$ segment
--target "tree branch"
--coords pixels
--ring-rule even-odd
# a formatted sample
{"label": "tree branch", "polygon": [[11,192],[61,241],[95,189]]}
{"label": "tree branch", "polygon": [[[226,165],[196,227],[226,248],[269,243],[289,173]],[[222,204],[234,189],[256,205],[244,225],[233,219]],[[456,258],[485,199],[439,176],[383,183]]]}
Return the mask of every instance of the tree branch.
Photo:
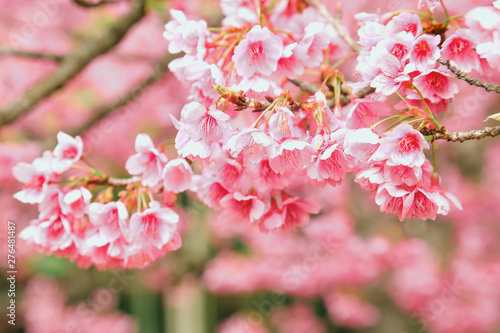
{"label": "tree branch", "polygon": [[95,3],[85,0],[74,0],[72,1],[83,7],[90,8],[95,7],[106,4],[115,3],[116,1],[107,0],[103,0]]}
{"label": "tree branch", "polygon": [[145,14],[145,0],[132,0],[132,10],[124,18],[119,19],[117,23],[98,39],[90,41],[80,46],[63,60],[60,66],[55,72],[34,85],[26,91],[2,110],[0,110],[0,127],[13,122],[32,109],[35,105],[61,88],[71,79],[75,76],[93,60],[102,54],[108,51],[118,44],[132,26],[139,21]]}
{"label": "tree branch", "polygon": [[88,121],[79,127],[69,131],[69,135],[75,136],[85,131],[93,126],[101,120],[121,107],[127,104],[138,97],[142,92],[155,83],[168,72],[168,66],[171,61],[178,57],[177,55],[166,54],[156,65],[151,75],[124,95],[120,97],[108,105],[100,107]]}
{"label": "tree branch", "polygon": [[482,139],[486,137],[494,137],[500,135],[500,125],[495,127],[487,127],[481,130],[476,130],[460,132],[451,132],[437,133],[431,134],[435,140],[445,140],[453,142],[462,142],[470,140],[478,140]]}
{"label": "tree branch", "polygon": [[59,62],[63,61],[64,57],[65,56],[55,54],[47,53],[36,52],[26,51],[16,50],[2,49],[4,50],[0,50],[0,56],[12,55],[15,56],[30,58],[41,59],[50,60],[54,61]]}
{"label": "tree branch", "polygon": [[487,92],[493,91],[497,93],[500,93],[500,85],[498,85],[491,83],[487,83],[475,78],[473,78],[464,73],[454,66],[450,64],[451,63],[447,60],[440,59],[436,60],[441,64],[445,66],[452,72],[460,79],[465,81],[470,85],[478,86],[479,87],[484,88]]}
{"label": "tree branch", "polygon": [[305,0],[308,4],[316,8],[321,15],[334,27],[339,35],[346,43],[355,53],[359,53],[361,50],[361,48],[351,36],[346,32],[344,28],[341,24],[339,18],[335,18],[330,14],[326,8],[323,3],[318,0]]}

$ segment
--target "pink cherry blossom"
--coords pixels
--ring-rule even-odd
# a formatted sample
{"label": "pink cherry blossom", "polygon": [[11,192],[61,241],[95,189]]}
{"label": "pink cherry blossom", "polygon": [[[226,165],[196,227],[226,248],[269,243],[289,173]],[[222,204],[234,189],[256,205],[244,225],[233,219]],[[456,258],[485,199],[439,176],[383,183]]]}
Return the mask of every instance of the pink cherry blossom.
{"label": "pink cherry blossom", "polygon": [[358,298],[358,297],[341,292],[334,292],[326,296],[325,300],[328,311],[333,320],[339,325],[356,328],[362,328],[374,325],[378,320],[380,316],[378,310],[372,305]]}
{"label": "pink cherry blossom", "polygon": [[402,222],[405,218],[404,201],[409,192],[400,187],[391,185],[386,183],[379,186],[376,193],[375,201],[380,207],[380,211],[389,214],[397,215]]}
{"label": "pink cherry blossom", "polygon": [[237,157],[241,158],[244,163],[258,163],[270,155],[274,148],[274,143],[267,133],[265,133],[262,129],[254,128],[247,128],[249,129],[244,129],[237,134],[231,137],[225,145],[225,148]]}
{"label": "pink cherry blossom", "polygon": [[167,163],[167,157],[156,149],[150,137],[146,134],[140,134],[136,136],[135,146],[136,154],[131,156],[127,161],[125,167],[131,175],[142,175],[142,184],[145,186],[155,186],[160,182],[163,163]]}
{"label": "pink cherry blossom", "polygon": [[418,15],[410,13],[406,11],[394,17],[388,22],[387,26],[387,30],[388,34],[396,35],[402,31],[409,32],[415,37],[419,36],[422,33],[423,29],[421,25],[420,19]]}
{"label": "pink cherry blossom", "polygon": [[249,78],[258,73],[265,75],[270,75],[277,70],[278,62],[282,55],[283,51],[283,44],[280,38],[276,36],[266,27],[261,27],[260,25],[256,25],[247,33],[246,37],[234,50],[234,54],[232,59],[236,64],[237,74],[245,78]]}
{"label": "pink cherry blossom", "polygon": [[84,187],[80,187],[73,189],[64,194],[61,204],[61,209],[62,213],[67,215],[70,214],[78,218],[82,217],[86,213],[92,197],[92,193]]}
{"label": "pink cherry blossom", "polygon": [[302,75],[304,70],[304,66],[301,61],[297,58],[297,43],[293,43],[284,47],[283,53],[281,57],[278,62],[278,69],[280,73],[288,78],[293,79],[300,75]]}
{"label": "pink cherry blossom", "polygon": [[173,238],[179,218],[178,214],[169,208],[161,207],[159,202],[155,201],[151,201],[148,208],[141,212],[137,212],[132,215],[130,219],[130,232],[134,235],[136,243],[140,246],[145,246],[149,244],[158,249],[160,249],[168,243]]}
{"label": "pink cherry blossom", "polygon": [[429,149],[430,147],[421,133],[413,129],[413,127],[407,124],[400,124],[380,139],[380,145],[373,154],[370,159],[374,161],[382,161],[387,160],[387,164],[393,166],[402,165],[411,167],[416,166],[421,166],[425,161],[425,156],[422,149]]}
{"label": "pink cherry blossom", "polygon": [[20,182],[24,184],[23,189],[15,194],[14,193],[14,198],[24,203],[28,203],[33,204],[42,202],[50,186],[50,181],[56,181],[58,177],[53,171],[52,166],[53,157],[51,152],[45,151],[43,157],[37,158],[30,164],[23,162],[16,165],[12,170],[13,176]]}
{"label": "pink cherry blossom", "polygon": [[192,170],[190,166],[185,159],[181,158],[177,158],[168,162],[165,167],[162,174],[163,178],[163,185],[165,189],[174,193],[177,193],[185,191],[190,188],[191,184],[192,174]]}
{"label": "pink cherry blossom", "polygon": [[383,102],[366,99],[357,99],[349,109],[346,118],[346,123],[347,127],[351,129],[355,129],[366,128],[374,124],[383,118],[389,116],[390,112],[390,107],[387,103]]}
{"label": "pink cherry blossom", "polygon": [[99,229],[99,237],[97,246],[102,246],[106,244],[111,243],[127,233],[128,227],[128,213],[125,206],[122,202],[118,201],[116,202],[110,202],[106,204],[103,204],[95,202],[89,205],[88,209],[89,221]]}
{"label": "pink cherry blossom", "polygon": [[311,67],[316,67],[320,64],[323,59],[323,51],[328,47],[330,40],[326,32],[324,23],[318,22],[313,22],[306,26],[303,38],[299,42],[297,46],[297,58],[301,60],[303,63],[307,63]]}
{"label": "pink cherry blossom", "polygon": [[475,50],[475,45],[469,36],[468,29],[458,29],[456,32],[445,40],[442,46],[442,58],[450,61],[451,64],[459,68],[464,72],[469,72],[473,69],[479,69],[479,57]]}
{"label": "pink cherry blossom", "polygon": [[369,62],[373,66],[378,69],[377,75],[373,79],[370,84],[371,87],[376,88],[376,92],[379,92],[385,95],[390,95],[398,90],[403,82],[411,80],[410,79],[409,73],[415,70],[415,65],[412,63],[405,65],[397,58],[388,52],[385,48],[377,46],[372,51]]}
{"label": "pink cherry blossom", "polygon": [[415,86],[419,89],[423,96],[431,101],[431,102],[436,103],[443,99],[450,99],[459,92],[458,86],[456,82],[451,79],[452,74],[449,74],[438,69],[436,69],[426,73],[415,77],[413,82]]}
{"label": "pink cherry blossom", "polygon": [[163,35],[169,42],[169,53],[175,53],[184,52],[188,54],[195,55],[199,58],[203,58],[206,53],[205,43],[207,38],[207,24],[204,20],[196,21],[187,20],[186,17],[182,11],[171,9],[170,14],[173,19],[165,25],[165,31]]}
{"label": "pink cherry blossom", "polygon": [[437,60],[440,56],[440,50],[438,46],[442,37],[438,35],[433,36],[425,34],[416,39],[411,48],[410,53],[410,61],[415,64],[417,70],[422,72],[426,72],[434,68]]}
{"label": "pink cherry blossom", "polygon": [[52,162],[52,167],[55,172],[61,173],[67,170],[75,163],[79,161],[82,156],[83,150],[83,144],[82,140],[78,135],[74,138],[67,134],[60,131],[57,135],[58,143],[53,152],[54,158]]}
{"label": "pink cherry blossom", "polygon": [[284,174],[287,172],[291,172],[296,173],[308,167],[311,162],[312,156],[314,149],[309,143],[302,141],[291,139],[287,139],[279,145],[269,161],[272,170],[277,173]]}
{"label": "pink cherry blossom", "polygon": [[273,205],[267,214],[263,216],[260,225],[261,230],[267,231],[284,230],[306,225],[310,219],[310,215],[319,213],[321,208],[317,201],[311,198],[305,199],[301,199],[298,197],[292,197],[286,194],[280,196],[273,199]]}
{"label": "pink cherry blossom", "polygon": [[297,128],[295,128],[294,124],[294,120],[295,116],[289,109],[282,107],[277,107],[275,113],[270,117],[269,122],[269,131],[271,138],[278,142],[282,140],[297,137],[300,135]]}
{"label": "pink cherry blossom", "polygon": [[307,171],[308,176],[313,180],[319,183],[327,181],[329,184],[334,185],[338,184],[346,177],[347,173],[351,171],[351,164],[344,152],[334,140],[326,142],[318,149],[318,154],[313,156],[313,160]]}
{"label": "pink cherry blossom", "polygon": [[228,193],[224,198],[221,199],[220,204],[224,208],[221,218],[229,222],[236,223],[248,222],[251,223],[258,221],[264,214],[266,210],[266,205],[257,197],[253,195],[245,195],[239,192]]}

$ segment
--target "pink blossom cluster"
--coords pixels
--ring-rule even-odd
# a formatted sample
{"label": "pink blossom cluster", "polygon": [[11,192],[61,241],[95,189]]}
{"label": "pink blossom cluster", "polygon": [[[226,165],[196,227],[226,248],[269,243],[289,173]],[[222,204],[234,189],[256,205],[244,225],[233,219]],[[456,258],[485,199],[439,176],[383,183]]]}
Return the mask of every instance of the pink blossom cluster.
{"label": "pink blossom cluster", "polygon": [[[47,151],[30,164],[22,162],[13,167],[13,173],[16,179],[24,184],[24,188],[13,196],[21,202],[38,205],[39,217],[21,232],[20,237],[44,252],[70,258],[83,267],[94,265],[99,268],[122,266],[127,268],[142,267],[162,256],[167,252],[177,250],[181,245],[180,234],[176,231],[179,215],[170,208],[162,206],[153,198],[146,200],[138,182],[135,187],[144,209],[138,209],[130,194],[121,196],[121,200],[114,201],[111,187],[101,191],[88,185],[93,181],[105,183],[101,178],[91,180],[88,176],[79,177],[75,175],[64,178],[64,174],[71,169],[86,168],[77,163],[82,162],[83,144],[80,137],[74,138],[60,131],[58,135],[58,143],[53,152]],[[126,167],[133,174],[143,174],[142,183],[153,185],[157,182],[167,158],[154,147],[148,135],[138,135],[136,143],[137,154],[130,157]],[[178,161],[172,160],[165,167],[166,180],[177,175]]]}

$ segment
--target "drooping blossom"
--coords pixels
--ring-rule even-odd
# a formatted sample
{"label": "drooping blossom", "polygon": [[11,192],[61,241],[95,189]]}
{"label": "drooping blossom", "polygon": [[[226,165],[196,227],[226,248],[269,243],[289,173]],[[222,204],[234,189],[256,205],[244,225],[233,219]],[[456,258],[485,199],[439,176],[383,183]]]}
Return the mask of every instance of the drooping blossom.
{"label": "drooping blossom", "polygon": [[128,213],[125,206],[122,202],[119,201],[115,202],[110,202],[106,204],[95,202],[90,204],[88,208],[89,221],[98,228],[98,237],[96,245],[101,246],[115,241],[122,235],[129,237],[130,235],[126,234],[128,229]]}
{"label": "drooping blossom", "polygon": [[161,207],[159,202],[155,201],[151,201],[148,208],[141,212],[137,212],[132,215],[130,219],[130,232],[134,235],[135,241],[138,245],[143,246],[149,244],[158,249],[160,249],[168,243],[174,236],[176,229],[176,225],[179,220],[179,215],[169,208]]}
{"label": "drooping blossom", "polygon": [[162,174],[163,178],[163,185],[165,189],[174,193],[177,193],[185,191],[190,188],[191,184],[192,174],[192,170],[190,166],[185,159],[181,158],[177,158],[168,162],[165,167]]}
{"label": "drooping blossom", "polygon": [[429,72],[421,74],[414,78],[413,84],[419,89],[423,96],[431,101],[431,102],[436,103],[443,99],[450,99],[454,97],[459,91],[457,83],[451,78],[452,74],[449,74],[438,69],[436,69]]}
{"label": "drooping blossom", "polygon": [[445,40],[442,46],[442,58],[450,61],[451,64],[464,72],[469,72],[474,69],[479,69],[480,64],[478,55],[475,49],[475,45],[473,41],[469,36],[468,29],[458,29],[456,32]]}
{"label": "drooping blossom", "polygon": [[407,124],[400,124],[380,139],[380,145],[373,154],[370,159],[376,161],[382,161],[387,160],[387,164],[395,166],[399,165],[403,165],[411,167],[416,166],[421,166],[425,161],[425,156],[422,149],[429,149],[430,147],[421,133],[413,129],[413,127]]}
{"label": "drooping blossom", "polygon": [[167,162],[167,157],[156,149],[150,137],[146,134],[140,134],[136,136],[135,145],[135,149],[137,153],[131,156],[127,161],[125,167],[128,172],[132,175],[142,175],[142,184],[145,186],[156,186],[160,181],[163,164]]}

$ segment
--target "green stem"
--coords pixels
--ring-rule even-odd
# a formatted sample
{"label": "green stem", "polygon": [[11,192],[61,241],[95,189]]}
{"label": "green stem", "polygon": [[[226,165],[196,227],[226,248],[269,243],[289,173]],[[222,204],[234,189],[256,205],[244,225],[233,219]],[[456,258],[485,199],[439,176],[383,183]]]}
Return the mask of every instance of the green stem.
{"label": "green stem", "polygon": [[407,120],[413,118],[413,116],[409,116],[409,117],[404,118],[392,124],[387,128],[383,131],[386,132],[394,127]]}
{"label": "green stem", "polygon": [[447,26],[448,26],[451,21],[451,19],[448,11],[445,5],[443,0],[440,0],[440,2],[443,8],[444,12],[446,16],[446,20],[444,25]]}
{"label": "green stem", "polygon": [[412,89],[416,91],[420,97],[425,108],[429,115],[431,121],[435,123],[439,130],[442,126],[441,125],[437,120],[432,112],[425,101],[425,100],[422,94],[418,88],[414,86],[412,86]]}
{"label": "green stem", "polygon": [[401,116],[397,115],[394,115],[396,116],[392,116],[384,119],[370,126],[370,129],[374,129],[381,124],[386,121],[398,118]]}

